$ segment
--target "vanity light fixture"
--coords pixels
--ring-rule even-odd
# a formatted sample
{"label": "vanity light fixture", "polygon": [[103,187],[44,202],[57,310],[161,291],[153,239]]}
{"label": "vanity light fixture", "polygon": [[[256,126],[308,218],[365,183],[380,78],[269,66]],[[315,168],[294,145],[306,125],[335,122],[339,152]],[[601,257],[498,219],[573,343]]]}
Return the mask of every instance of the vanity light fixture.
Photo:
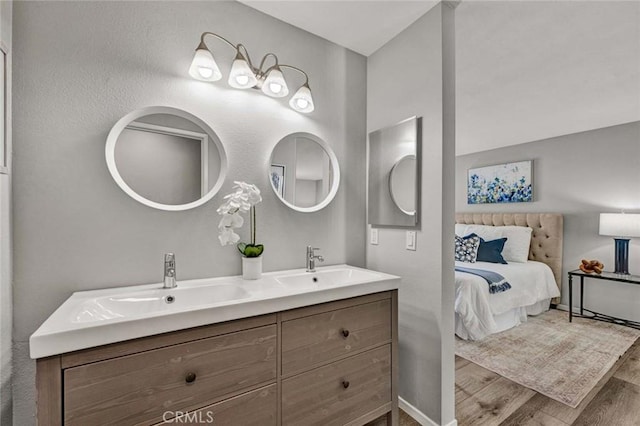
{"label": "vanity light fixture", "polygon": [[[302,113],[311,113],[314,109],[314,104],[310,89],[308,76],[303,70],[290,65],[280,64],[276,55],[272,53],[265,54],[257,68],[252,63],[248,52],[244,45],[240,44],[235,45],[220,35],[210,32],[204,32],[201,36],[200,42],[196,50],[189,72],[190,76],[200,81],[212,82],[220,80],[222,75],[210,49],[206,45],[205,38],[208,34],[224,42],[235,50],[236,55],[233,61],[228,79],[228,84],[237,89],[245,89],[252,88],[261,90],[267,96],[278,98],[289,96],[289,89],[281,69],[291,69],[304,75],[305,81],[290,99],[289,104],[292,109]],[[267,57],[272,57],[275,64],[263,70]]]}

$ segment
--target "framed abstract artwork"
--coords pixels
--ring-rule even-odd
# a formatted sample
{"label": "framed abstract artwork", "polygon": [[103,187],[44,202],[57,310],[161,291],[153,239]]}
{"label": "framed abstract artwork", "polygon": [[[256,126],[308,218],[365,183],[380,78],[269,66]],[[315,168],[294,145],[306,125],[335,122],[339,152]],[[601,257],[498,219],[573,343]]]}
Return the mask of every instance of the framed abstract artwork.
{"label": "framed abstract artwork", "polygon": [[283,165],[272,164],[271,166],[270,177],[271,183],[273,187],[280,196],[284,199],[285,195],[285,166]]}
{"label": "framed abstract artwork", "polygon": [[523,161],[475,168],[468,170],[467,190],[467,204],[505,203],[526,202],[533,202],[533,188],[532,184],[533,162],[532,160]]}

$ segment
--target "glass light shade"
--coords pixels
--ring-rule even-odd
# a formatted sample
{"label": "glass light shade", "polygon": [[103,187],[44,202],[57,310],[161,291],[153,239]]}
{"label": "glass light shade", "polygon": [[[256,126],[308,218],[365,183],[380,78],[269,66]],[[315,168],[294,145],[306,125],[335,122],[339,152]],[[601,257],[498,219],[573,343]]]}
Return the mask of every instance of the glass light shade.
{"label": "glass light shade", "polygon": [[239,89],[245,89],[253,87],[257,84],[257,79],[251,68],[243,56],[239,52],[235,58],[232,65],[228,81],[230,86]]}
{"label": "glass light shade", "polygon": [[221,79],[222,75],[211,53],[208,49],[199,46],[196,50],[189,72],[190,76],[197,80],[213,82]]}
{"label": "glass light shade", "polygon": [[600,213],[599,235],[619,237],[640,237],[640,214],[610,213]]}
{"label": "glass light shade", "polygon": [[274,67],[268,74],[262,86],[262,92],[269,96],[278,98],[287,96],[289,92],[287,85],[282,72],[278,67]]}
{"label": "glass light shade", "polygon": [[298,89],[289,102],[291,108],[299,112],[304,113],[311,113],[314,109],[314,105],[313,100],[310,89],[306,82],[303,86]]}

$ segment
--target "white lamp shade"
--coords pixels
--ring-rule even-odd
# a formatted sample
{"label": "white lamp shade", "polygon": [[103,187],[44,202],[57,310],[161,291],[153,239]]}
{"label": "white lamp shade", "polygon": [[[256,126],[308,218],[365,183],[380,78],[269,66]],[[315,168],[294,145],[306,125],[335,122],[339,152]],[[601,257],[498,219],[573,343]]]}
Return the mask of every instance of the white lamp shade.
{"label": "white lamp shade", "polygon": [[233,62],[228,81],[229,85],[238,89],[245,89],[253,87],[257,84],[257,78],[244,58],[238,53]]}
{"label": "white lamp shade", "polygon": [[599,234],[602,235],[618,237],[640,237],[640,214],[610,213],[601,213],[600,217]]}
{"label": "white lamp shade", "polygon": [[269,96],[278,98],[287,96],[289,92],[286,82],[283,75],[281,71],[278,67],[276,67],[269,72],[262,86],[262,92]]}
{"label": "white lamp shade", "polygon": [[311,113],[314,109],[314,105],[313,100],[309,86],[305,83],[302,87],[299,88],[289,102],[291,108],[299,112],[304,113]]}
{"label": "white lamp shade", "polygon": [[198,80],[211,82],[216,81],[221,79],[222,75],[210,51],[204,48],[197,48],[192,62],[189,71],[190,76]]}

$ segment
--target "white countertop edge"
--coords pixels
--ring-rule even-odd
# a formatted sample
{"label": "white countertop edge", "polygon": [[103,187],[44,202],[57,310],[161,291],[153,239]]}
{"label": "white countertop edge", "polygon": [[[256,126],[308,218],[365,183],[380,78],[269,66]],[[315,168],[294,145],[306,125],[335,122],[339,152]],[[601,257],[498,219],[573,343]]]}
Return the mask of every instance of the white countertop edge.
{"label": "white countertop edge", "polygon": [[[274,297],[252,299],[190,311],[177,312],[151,317],[134,318],[123,321],[98,323],[87,327],[68,330],[43,332],[44,324],[30,337],[30,358],[37,359],[113,343],[201,326],[278,312],[338,300],[397,289],[401,278],[392,275],[381,273],[385,278],[381,280],[326,288],[312,291],[281,295]],[[75,299],[83,295],[114,294],[118,289],[106,289],[75,293],[67,300]],[[153,288],[158,285],[131,286],[130,291]],[[346,265],[332,265],[318,270],[340,267],[359,268]],[[303,273],[305,269],[285,271],[290,274]],[[279,271],[262,274],[267,277],[283,273]],[[220,277],[221,281],[227,279],[233,279],[237,277]],[[196,284],[205,280],[192,280]]]}

